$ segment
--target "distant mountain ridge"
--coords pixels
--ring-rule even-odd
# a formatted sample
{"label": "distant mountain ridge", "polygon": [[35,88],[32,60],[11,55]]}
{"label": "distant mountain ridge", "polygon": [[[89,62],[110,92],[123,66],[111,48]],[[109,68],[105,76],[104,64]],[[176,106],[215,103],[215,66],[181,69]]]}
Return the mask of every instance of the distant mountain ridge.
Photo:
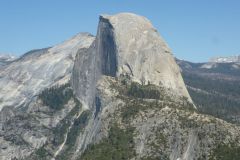
{"label": "distant mountain ridge", "polygon": [[237,55],[233,56],[225,56],[227,57],[221,56],[217,57],[213,57],[209,59],[209,62],[224,63],[225,63],[240,62],[240,55]]}
{"label": "distant mountain ridge", "polygon": [[8,54],[4,54],[0,53],[0,67],[5,65],[11,62],[16,59],[16,57],[12,55]]}

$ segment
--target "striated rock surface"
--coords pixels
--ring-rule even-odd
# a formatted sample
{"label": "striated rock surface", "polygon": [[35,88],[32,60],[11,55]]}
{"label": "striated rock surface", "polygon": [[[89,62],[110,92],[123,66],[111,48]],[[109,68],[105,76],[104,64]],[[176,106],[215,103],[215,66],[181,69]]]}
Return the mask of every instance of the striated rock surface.
{"label": "striated rock surface", "polygon": [[110,16],[106,15],[100,16],[100,20],[99,25],[97,39],[98,51],[101,56],[102,62],[102,70],[103,74],[108,75],[115,76],[127,75],[131,76],[133,80],[143,84],[148,84],[161,85],[172,90],[182,96],[190,97],[186,89],[178,67],[172,55],[171,51],[165,42],[161,37],[157,31],[152,25],[149,20],[144,17],[129,13],[121,13],[116,15]]}
{"label": "striated rock surface", "polygon": [[[74,99],[73,101],[74,96],[68,90],[69,87],[58,87],[69,83],[73,67],[76,54],[79,49],[89,47],[95,38],[87,33],[81,33],[58,45],[49,48],[31,51],[3,66],[0,70],[0,142],[1,146],[0,151],[0,160],[8,160],[13,158],[17,158],[21,159],[29,155],[36,150],[41,147],[46,143],[52,143],[52,139],[58,137],[56,133],[52,133],[58,128],[60,122],[62,123],[66,121],[66,117],[69,117],[68,121],[73,119],[74,115],[79,113]],[[53,146],[52,153],[54,153],[58,146]],[[50,102],[55,104],[57,105],[50,105]],[[45,90],[44,95],[41,94]],[[64,130],[62,130],[63,134],[65,134]],[[51,148],[50,146],[49,152],[51,152]],[[48,88],[52,88],[49,91]]]}
{"label": "striated rock surface", "polygon": [[4,86],[0,88],[0,110],[6,106],[12,106],[16,107],[23,106],[27,103],[42,90],[56,83],[64,83],[69,80],[71,75],[73,64],[77,51],[81,48],[85,48],[90,46],[94,38],[94,37],[86,33],[76,35],[76,36],[71,39],[53,47],[45,49],[35,50],[29,52],[13,62],[3,68],[0,68],[0,86]]}
{"label": "striated rock surface", "polygon": [[100,16],[96,39],[89,49],[80,50],[76,59],[72,79],[73,88],[79,99],[81,99],[84,104],[91,106],[95,96],[95,88],[97,80],[100,78],[100,74],[119,78],[128,76],[133,81],[135,81],[144,85],[149,84],[153,84],[158,86],[162,86],[169,89],[174,95],[187,97],[191,101],[190,97],[183,81],[179,68],[174,59],[167,45],[152,25],[149,20],[141,16],[129,13],[122,13],[112,16],[104,15]]}
{"label": "striated rock surface", "polygon": [[99,63],[99,57],[97,54],[95,44],[95,40],[92,45],[88,48],[84,48],[79,50],[76,56],[75,62],[74,64],[73,71],[71,79],[72,87],[73,85],[74,92],[83,105],[84,108],[91,108],[95,100],[96,90],[96,84],[101,74]]}
{"label": "striated rock surface", "polygon": [[[200,114],[197,110],[195,110],[187,91],[178,68],[173,58],[169,49],[165,43],[159,36],[148,20],[140,16],[128,13],[124,13],[112,16],[100,16],[100,19],[96,38],[90,48],[79,51],[74,65],[72,78],[71,82],[75,93],[82,103],[86,105],[86,109],[91,111],[87,124],[82,133],[80,133],[75,144],[76,149],[62,151],[61,155],[69,155],[65,158],[86,160],[84,159],[129,159],[161,159],[182,160],[218,158],[219,148],[234,143],[234,147],[239,148],[239,127],[225,122],[210,116]],[[231,147],[225,149],[232,153]],[[176,98],[172,93],[180,97],[186,98]]]}

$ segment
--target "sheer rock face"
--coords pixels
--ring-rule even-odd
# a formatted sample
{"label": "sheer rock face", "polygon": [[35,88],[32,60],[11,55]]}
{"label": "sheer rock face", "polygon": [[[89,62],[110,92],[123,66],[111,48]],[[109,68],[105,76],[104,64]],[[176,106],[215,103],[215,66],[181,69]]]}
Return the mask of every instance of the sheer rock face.
{"label": "sheer rock face", "polygon": [[143,84],[150,84],[160,85],[171,90],[175,94],[179,96],[186,96],[191,102],[191,99],[187,91],[178,67],[167,45],[150,22],[150,21],[143,17],[129,13],[123,13],[112,16],[102,15],[100,19],[96,39],[89,49],[81,50],[79,52],[76,59],[72,79],[72,83],[75,92],[78,97],[87,108],[91,107],[95,98],[95,90],[96,83],[100,77],[100,72],[104,75],[115,77],[119,77],[123,75],[127,75],[131,77],[132,80]]}
{"label": "sheer rock face", "polygon": [[71,83],[73,87],[74,92],[77,96],[78,98],[81,102],[84,108],[88,108],[92,107],[93,104],[95,99],[96,89],[96,84],[98,79],[100,75],[100,68],[98,64],[100,64],[98,61],[98,57],[96,53],[95,47],[95,43],[94,43],[88,48],[84,48],[79,50],[77,55],[76,56],[71,79]]}
{"label": "sheer rock face", "polygon": [[125,75],[127,74],[131,76],[134,81],[145,84],[151,83],[157,85],[163,85],[164,87],[172,89],[173,91],[181,96],[190,97],[186,89],[185,85],[181,76],[179,68],[176,63],[174,59],[168,46],[160,36],[156,30],[152,25],[149,20],[143,17],[128,13],[123,13],[112,16],[104,15],[100,17],[97,40],[97,50],[101,57],[102,67],[102,73],[106,75],[117,76]]}

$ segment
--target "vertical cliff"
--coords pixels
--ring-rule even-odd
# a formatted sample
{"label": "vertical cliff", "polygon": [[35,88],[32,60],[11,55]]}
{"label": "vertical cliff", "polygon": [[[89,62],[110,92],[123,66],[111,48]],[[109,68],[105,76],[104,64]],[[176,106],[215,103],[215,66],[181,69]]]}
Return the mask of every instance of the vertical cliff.
{"label": "vertical cliff", "polygon": [[105,17],[100,16],[100,18],[97,35],[96,42],[96,46],[97,54],[99,54],[101,61],[101,68],[102,74],[114,77],[116,76],[118,64],[117,50],[115,40],[114,29],[112,25],[109,21],[110,20],[103,18]]}
{"label": "vertical cliff", "polygon": [[170,49],[153,26],[152,25],[149,20],[144,17],[129,13],[123,13],[111,16],[105,15],[100,17],[99,31],[102,31],[97,38],[100,42],[99,41],[100,47],[99,54],[101,55],[103,64],[102,72],[112,75],[116,75],[118,77],[122,75],[129,75],[132,79],[132,80],[143,84],[147,84],[162,85],[167,88],[171,90],[181,96],[190,97],[187,91],[180,73],[179,68],[174,59]]}
{"label": "vertical cliff", "polygon": [[119,104],[125,105],[126,102],[120,99],[116,99],[116,91],[112,91],[111,78],[115,78],[119,82],[123,79],[127,78],[131,84],[131,82],[136,82],[144,86],[146,85],[155,86],[155,90],[148,89],[151,95],[146,95],[149,99],[160,96],[158,89],[163,88],[162,95],[164,96],[173,95],[177,100],[185,96],[191,103],[191,99],[186,89],[178,67],[168,47],[151,24],[146,18],[134,14],[126,13],[123,13],[112,16],[101,15],[99,19],[99,23],[96,37],[92,44],[89,48],[80,49],[77,54],[75,60],[71,79],[71,83],[75,94],[83,105],[85,110],[90,110],[89,120],[83,132],[79,135],[75,145],[77,146],[73,156],[73,159],[81,155],[89,144],[96,143],[108,134],[107,128],[112,120],[104,110],[110,110],[113,114],[117,109]]}
{"label": "vertical cliff", "polygon": [[98,79],[100,78],[100,74],[108,76],[117,77],[128,76],[131,80],[145,85],[148,84],[152,84],[166,88],[172,93],[178,97],[187,97],[191,101],[190,97],[183,81],[179,68],[174,59],[170,50],[167,45],[152,25],[149,20],[141,16],[129,13],[122,13],[112,16],[104,15],[100,16],[97,34],[96,38],[92,45],[89,49],[80,50],[75,61],[74,72],[73,71],[72,81],[73,87],[78,97],[87,105],[91,104],[95,97],[94,92],[95,94],[94,88]]}

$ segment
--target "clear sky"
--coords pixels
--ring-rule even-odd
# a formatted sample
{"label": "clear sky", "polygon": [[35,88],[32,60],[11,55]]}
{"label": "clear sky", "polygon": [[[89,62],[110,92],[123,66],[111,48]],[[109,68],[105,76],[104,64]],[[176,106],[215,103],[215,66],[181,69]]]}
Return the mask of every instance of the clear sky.
{"label": "clear sky", "polygon": [[67,39],[80,32],[89,32],[95,35],[97,27],[99,14],[103,13],[112,14],[123,12],[132,12],[147,17],[154,25],[173,51],[174,55],[178,58],[196,62],[207,61],[210,57],[218,55],[226,56],[231,55],[240,54],[240,0],[0,0],[0,53],[11,53],[16,55],[20,55],[32,49],[43,48],[59,43]]}

